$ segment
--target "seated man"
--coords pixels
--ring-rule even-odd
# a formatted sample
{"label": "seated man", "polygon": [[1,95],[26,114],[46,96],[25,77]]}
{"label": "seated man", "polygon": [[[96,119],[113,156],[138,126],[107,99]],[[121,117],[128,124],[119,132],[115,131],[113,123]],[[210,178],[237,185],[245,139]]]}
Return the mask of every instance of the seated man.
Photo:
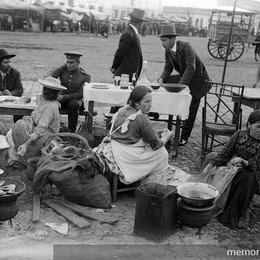
{"label": "seated man", "polygon": [[[16,56],[15,54],[9,54],[6,50],[2,49],[0,49],[0,95],[22,96],[23,92],[23,86],[21,80],[20,72],[15,69],[10,65],[11,61],[10,59]],[[14,122],[15,122],[21,118],[23,117],[19,115],[14,115]]]}
{"label": "seated man", "polygon": [[61,103],[61,108],[67,110],[68,114],[68,128],[73,134],[76,130],[78,119],[79,111],[84,109],[82,100],[83,96],[83,86],[85,82],[90,82],[90,75],[86,71],[79,67],[81,54],[76,52],[68,52],[63,54],[67,55],[66,56],[66,63],[60,67],[52,71],[49,75],[55,78],[59,78],[62,86],[66,87],[67,89],[66,91],[62,91],[57,100]]}

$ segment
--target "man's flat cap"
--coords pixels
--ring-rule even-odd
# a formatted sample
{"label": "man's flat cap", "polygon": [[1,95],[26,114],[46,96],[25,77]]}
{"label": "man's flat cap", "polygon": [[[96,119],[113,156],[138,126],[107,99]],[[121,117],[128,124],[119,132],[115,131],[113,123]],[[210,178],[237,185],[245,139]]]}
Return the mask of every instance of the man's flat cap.
{"label": "man's flat cap", "polygon": [[68,59],[78,59],[82,56],[84,55],[78,52],[73,52],[72,50],[71,52],[67,52],[63,54],[67,56],[65,57]]}

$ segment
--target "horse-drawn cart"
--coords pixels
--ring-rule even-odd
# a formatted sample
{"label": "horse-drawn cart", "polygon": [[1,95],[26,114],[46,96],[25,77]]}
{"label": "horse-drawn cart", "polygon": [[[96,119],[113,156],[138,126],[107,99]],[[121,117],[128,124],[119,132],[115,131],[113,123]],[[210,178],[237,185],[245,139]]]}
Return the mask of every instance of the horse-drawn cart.
{"label": "horse-drawn cart", "polygon": [[[231,26],[232,12],[228,10],[214,9],[211,16],[210,20],[208,36],[209,39],[208,44],[208,50],[211,56],[218,59],[225,59],[227,54],[227,50],[229,39]],[[228,56],[228,61],[234,61],[240,58],[244,52],[245,47],[245,43],[252,41],[251,30],[251,24],[253,12],[246,10],[240,10],[235,12],[232,33],[230,41],[230,46]]]}

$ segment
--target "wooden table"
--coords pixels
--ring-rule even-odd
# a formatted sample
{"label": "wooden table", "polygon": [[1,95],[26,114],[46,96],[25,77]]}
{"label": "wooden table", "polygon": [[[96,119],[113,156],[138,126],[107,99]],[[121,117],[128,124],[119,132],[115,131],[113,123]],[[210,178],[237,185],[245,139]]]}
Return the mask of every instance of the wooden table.
{"label": "wooden table", "polygon": [[[260,108],[260,89],[258,88],[245,88],[244,91],[244,93],[242,97],[241,104],[250,107],[254,109],[254,110]],[[238,104],[239,100],[238,98],[234,96],[232,99],[233,103],[234,101],[234,106],[233,111],[236,113],[238,109]],[[235,118],[233,118],[231,122],[235,124]]]}
{"label": "wooden table", "polygon": [[[246,88],[245,87],[244,92],[242,99],[242,105],[244,105],[253,108],[254,110],[260,108],[260,89],[258,88]],[[233,100],[234,104],[234,112],[235,110],[236,112],[235,107],[237,107],[238,98],[237,100],[234,96]]]}
{"label": "wooden table", "polygon": [[[163,120],[168,122],[168,127],[171,131],[172,129],[173,120],[176,120],[175,135],[174,139],[173,156],[177,156],[178,150],[178,146],[180,134],[181,121],[187,119],[189,112],[189,107],[191,100],[191,96],[186,88],[185,90],[178,93],[171,93],[160,87],[159,91],[154,91],[151,112],[156,112],[162,115],[167,115],[169,120]],[[114,105],[118,106],[122,106],[126,104],[128,99],[131,92],[131,89],[124,90],[114,86],[115,85],[107,84],[108,88],[106,89],[99,89],[93,88],[94,83],[90,84],[85,84],[83,92],[83,99],[85,108],[89,107],[88,108],[88,112],[93,115],[94,106],[94,102],[97,102],[111,106]],[[92,133],[93,118],[91,115],[88,119],[88,128]]]}
{"label": "wooden table", "polygon": [[36,103],[19,104],[11,102],[0,102],[0,114],[3,115],[31,115],[31,112],[37,107]]}

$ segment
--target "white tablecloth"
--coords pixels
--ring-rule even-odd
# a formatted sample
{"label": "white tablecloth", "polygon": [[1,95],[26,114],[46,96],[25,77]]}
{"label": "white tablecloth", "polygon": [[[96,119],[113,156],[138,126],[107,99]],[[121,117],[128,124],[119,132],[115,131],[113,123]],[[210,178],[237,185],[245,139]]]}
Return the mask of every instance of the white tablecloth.
{"label": "white tablecloth", "polygon": [[253,99],[260,99],[260,88],[244,88],[244,92],[243,96],[246,98]]}
{"label": "white tablecloth", "polygon": [[[168,92],[163,88],[161,88],[157,91],[153,91],[153,98],[151,112],[157,112],[160,114],[165,114],[170,115],[179,116],[183,119],[187,119],[189,112],[189,107],[191,100],[191,96],[189,93],[188,87],[182,91],[178,93],[172,93]],[[87,110],[88,106],[88,101],[92,101],[112,105],[118,105],[122,106],[126,104],[130,94],[131,89],[124,90],[109,84],[107,85],[109,89],[100,89],[92,88],[92,84],[85,84],[83,94],[84,105]]]}

